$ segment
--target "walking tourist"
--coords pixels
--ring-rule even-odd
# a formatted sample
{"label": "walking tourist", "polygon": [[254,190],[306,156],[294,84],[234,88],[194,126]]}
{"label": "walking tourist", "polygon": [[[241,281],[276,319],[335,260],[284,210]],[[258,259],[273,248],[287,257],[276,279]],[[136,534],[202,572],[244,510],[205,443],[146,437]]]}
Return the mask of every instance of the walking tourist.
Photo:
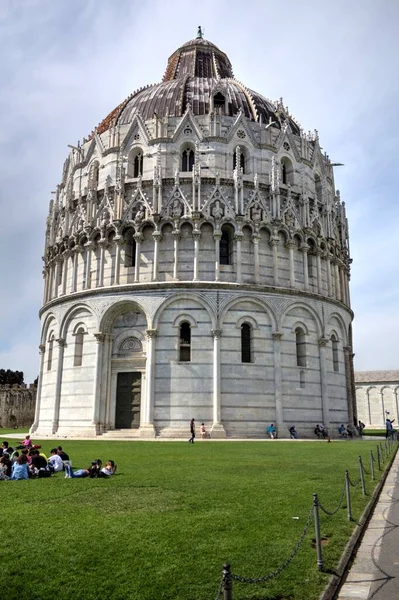
{"label": "walking tourist", "polygon": [[193,417],[190,422],[190,432],[191,436],[189,440],[188,439],[189,443],[194,443],[195,435],[195,420]]}

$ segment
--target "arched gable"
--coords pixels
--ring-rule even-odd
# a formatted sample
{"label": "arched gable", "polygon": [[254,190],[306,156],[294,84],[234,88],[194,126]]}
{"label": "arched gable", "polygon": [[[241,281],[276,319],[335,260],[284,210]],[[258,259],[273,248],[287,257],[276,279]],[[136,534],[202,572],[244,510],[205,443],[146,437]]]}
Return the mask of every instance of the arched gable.
{"label": "arched gable", "polygon": [[164,311],[172,304],[177,301],[182,300],[189,300],[193,302],[196,302],[203,307],[206,311],[211,321],[213,330],[217,328],[217,323],[216,316],[214,312],[213,307],[203,298],[195,294],[188,294],[183,292],[174,295],[168,298],[157,310],[154,315],[153,320],[153,326],[155,329],[158,327],[160,318]]}
{"label": "arched gable", "polygon": [[[321,319],[319,315],[315,309],[309,305],[303,302],[299,301],[295,301],[288,305],[284,310],[281,316],[281,325],[283,328],[284,322],[290,311],[296,308],[300,308],[308,312],[315,322],[316,323],[317,333],[320,338],[323,334],[323,324]],[[298,319],[294,314],[292,318]]]}
{"label": "arched gable", "polygon": [[277,331],[277,320],[273,310],[266,302],[258,298],[250,296],[243,295],[235,297],[231,300],[224,306],[219,319],[221,328],[222,327],[226,314],[237,304],[241,302],[251,302],[261,307],[265,312],[269,318],[271,322],[273,331]]}

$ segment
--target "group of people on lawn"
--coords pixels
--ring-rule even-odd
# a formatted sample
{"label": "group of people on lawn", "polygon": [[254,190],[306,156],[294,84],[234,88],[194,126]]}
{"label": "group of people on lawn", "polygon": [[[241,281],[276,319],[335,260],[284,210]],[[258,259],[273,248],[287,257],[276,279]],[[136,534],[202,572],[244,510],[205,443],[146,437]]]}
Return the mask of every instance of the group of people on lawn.
{"label": "group of people on lawn", "polygon": [[106,478],[112,476],[116,471],[116,466],[113,460],[109,460],[103,467],[101,459],[95,459],[87,469],[82,469],[74,471],[68,454],[64,452],[61,446],[51,449],[49,458],[45,455],[40,446],[33,444],[28,434],[15,449],[9,445],[9,442],[3,440],[0,450],[0,480],[21,480],[25,479],[49,477],[58,472],[65,471],[65,478],[94,477],[99,477]]}
{"label": "group of people on lawn", "polygon": [[[356,435],[362,435],[363,430],[365,426],[360,420],[359,424],[356,429],[348,425],[346,428],[344,424],[341,424],[338,428],[338,432],[340,436],[346,438],[353,437]],[[315,426],[314,432],[319,439],[325,439],[330,440],[330,436],[327,428],[325,428],[323,423],[319,423]],[[271,423],[267,428],[267,433],[271,439],[277,439],[277,430],[275,424]],[[290,439],[298,439],[298,434],[294,425],[289,428]]]}

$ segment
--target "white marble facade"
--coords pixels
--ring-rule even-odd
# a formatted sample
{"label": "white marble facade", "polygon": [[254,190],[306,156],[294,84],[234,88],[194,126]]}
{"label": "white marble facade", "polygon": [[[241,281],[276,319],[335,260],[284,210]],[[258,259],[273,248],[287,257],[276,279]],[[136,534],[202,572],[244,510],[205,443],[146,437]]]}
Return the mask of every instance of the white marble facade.
{"label": "white marble facade", "polygon": [[[310,435],[317,421],[332,426],[355,419],[349,279],[350,264],[347,223],[344,205],[334,187],[333,167],[327,155],[321,152],[317,133],[305,134],[280,102],[273,104],[235,80],[227,56],[201,37],[179,48],[169,60],[163,83],[139,90],[112,112],[69,156],[47,218],[41,344],[41,364],[36,414],[32,432],[36,435],[111,435],[116,428],[133,437],[186,435],[190,418],[205,422],[212,436],[263,436],[269,422],[275,422],[284,438],[293,423],[302,435]],[[133,390],[132,411],[126,404],[126,389]],[[197,76],[207,60],[206,77]],[[174,89],[181,104],[177,110]]]}
{"label": "white marble facade", "polygon": [[387,418],[395,421],[394,427],[398,429],[399,419],[399,404],[398,400],[399,392],[399,371],[361,371],[355,373],[356,398],[358,418],[368,427],[372,429],[384,429]]}

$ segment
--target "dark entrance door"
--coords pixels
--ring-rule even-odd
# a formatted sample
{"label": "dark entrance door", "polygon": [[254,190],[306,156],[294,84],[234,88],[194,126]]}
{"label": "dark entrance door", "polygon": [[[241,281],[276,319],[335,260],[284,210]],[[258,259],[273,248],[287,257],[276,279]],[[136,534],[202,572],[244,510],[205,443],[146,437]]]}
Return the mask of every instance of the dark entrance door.
{"label": "dark entrance door", "polygon": [[124,372],[118,373],[117,380],[116,412],[115,421],[115,429],[124,429],[139,428],[140,422],[141,385],[141,373],[135,372]]}

